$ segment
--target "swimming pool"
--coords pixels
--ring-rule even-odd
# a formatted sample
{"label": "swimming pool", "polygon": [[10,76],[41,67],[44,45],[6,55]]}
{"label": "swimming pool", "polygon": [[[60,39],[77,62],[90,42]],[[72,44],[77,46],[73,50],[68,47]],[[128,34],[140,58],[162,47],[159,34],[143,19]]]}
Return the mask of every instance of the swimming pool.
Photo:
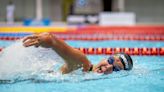
{"label": "swimming pool", "polygon": [[[85,74],[77,74],[79,73],[65,75],[63,76],[57,76],[56,78],[52,78],[51,75],[45,76],[43,77],[45,78],[36,78],[21,80],[18,78],[13,82],[8,83],[2,82],[1,81],[0,88],[0,92],[53,92],[111,92],[124,92],[122,91],[129,92],[163,92],[164,88],[164,61],[163,63],[164,57],[162,56],[132,56],[132,58],[134,62],[134,67],[132,71],[126,72],[127,71],[116,72],[109,75],[99,75],[91,73]],[[156,42],[144,41],[91,41],[67,41],[68,44],[74,47],[160,47],[164,46],[164,42],[160,41]],[[106,55],[88,55],[89,60],[94,64],[98,63],[101,59],[107,57]],[[5,47],[15,43],[14,42],[8,41],[0,41],[0,47]],[[20,52],[15,52],[18,53]]]}

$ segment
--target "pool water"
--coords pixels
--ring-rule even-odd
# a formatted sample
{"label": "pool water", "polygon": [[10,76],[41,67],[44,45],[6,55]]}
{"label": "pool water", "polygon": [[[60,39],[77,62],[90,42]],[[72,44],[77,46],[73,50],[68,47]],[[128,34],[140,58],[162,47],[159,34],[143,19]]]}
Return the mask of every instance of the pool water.
{"label": "pool water", "polygon": [[[31,78],[23,80],[20,80],[24,78],[20,77],[16,78],[13,82],[6,82],[1,80],[0,87],[0,92],[53,92],[124,92],[122,91],[129,92],[163,92],[164,90],[164,61],[163,63],[164,57],[162,56],[132,56],[132,58],[134,62],[134,68],[130,71],[125,71],[115,72],[109,75],[102,75],[91,73],[84,74],[82,73],[77,73],[77,72],[69,74],[63,75],[57,75],[53,76],[50,74],[47,76],[42,76],[35,78]],[[94,42],[88,41],[67,41],[68,44],[74,47],[160,47],[164,46],[164,42],[160,42],[132,41],[98,41]],[[89,60],[94,64],[96,64],[102,59],[108,57],[105,55],[88,55]],[[15,43],[15,42],[4,41],[0,41],[0,47],[5,47]],[[38,75],[40,75],[39,72]],[[5,67],[8,68],[10,67]]]}

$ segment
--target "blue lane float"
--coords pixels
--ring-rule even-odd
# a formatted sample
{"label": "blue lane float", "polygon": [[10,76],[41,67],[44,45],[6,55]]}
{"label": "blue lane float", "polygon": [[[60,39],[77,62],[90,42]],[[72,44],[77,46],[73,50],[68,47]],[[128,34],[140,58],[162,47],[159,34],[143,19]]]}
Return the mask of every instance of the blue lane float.
{"label": "blue lane float", "polygon": [[23,37],[28,35],[32,35],[32,33],[0,33],[0,37]]}

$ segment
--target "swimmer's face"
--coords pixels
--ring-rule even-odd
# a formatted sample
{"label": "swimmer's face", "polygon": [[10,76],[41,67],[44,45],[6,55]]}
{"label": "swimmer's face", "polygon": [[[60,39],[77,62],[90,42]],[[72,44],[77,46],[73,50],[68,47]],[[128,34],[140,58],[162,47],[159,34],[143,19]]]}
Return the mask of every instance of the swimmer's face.
{"label": "swimmer's face", "polygon": [[109,59],[107,59],[101,60],[98,64],[94,70],[94,72],[107,74],[111,73],[116,70],[117,71],[125,69],[124,68],[124,67],[119,57],[117,56],[111,56],[112,59],[113,57],[113,64],[109,64],[107,60]]}

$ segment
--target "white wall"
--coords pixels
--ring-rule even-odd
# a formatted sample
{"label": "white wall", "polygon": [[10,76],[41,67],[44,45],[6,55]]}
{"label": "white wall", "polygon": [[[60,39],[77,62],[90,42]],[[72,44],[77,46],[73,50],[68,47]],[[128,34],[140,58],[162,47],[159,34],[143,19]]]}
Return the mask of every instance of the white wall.
{"label": "white wall", "polygon": [[[12,0],[15,6],[15,20],[19,21],[22,20],[26,17],[27,18],[31,18],[35,17],[35,4],[34,0]],[[8,3],[10,0],[0,0],[0,21],[5,21],[6,19],[6,7]]]}
{"label": "white wall", "polygon": [[155,24],[164,24],[164,0],[125,0],[125,11],[130,12],[131,12],[131,11],[136,13],[137,23]]}
{"label": "white wall", "polygon": [[61,7],[62,3],[62,0],[42,0],[43,2],[43,17],[45,18],[49,18],[55,21],[61,21],[62,19],[62,7],[61,9],[62,5]]}

